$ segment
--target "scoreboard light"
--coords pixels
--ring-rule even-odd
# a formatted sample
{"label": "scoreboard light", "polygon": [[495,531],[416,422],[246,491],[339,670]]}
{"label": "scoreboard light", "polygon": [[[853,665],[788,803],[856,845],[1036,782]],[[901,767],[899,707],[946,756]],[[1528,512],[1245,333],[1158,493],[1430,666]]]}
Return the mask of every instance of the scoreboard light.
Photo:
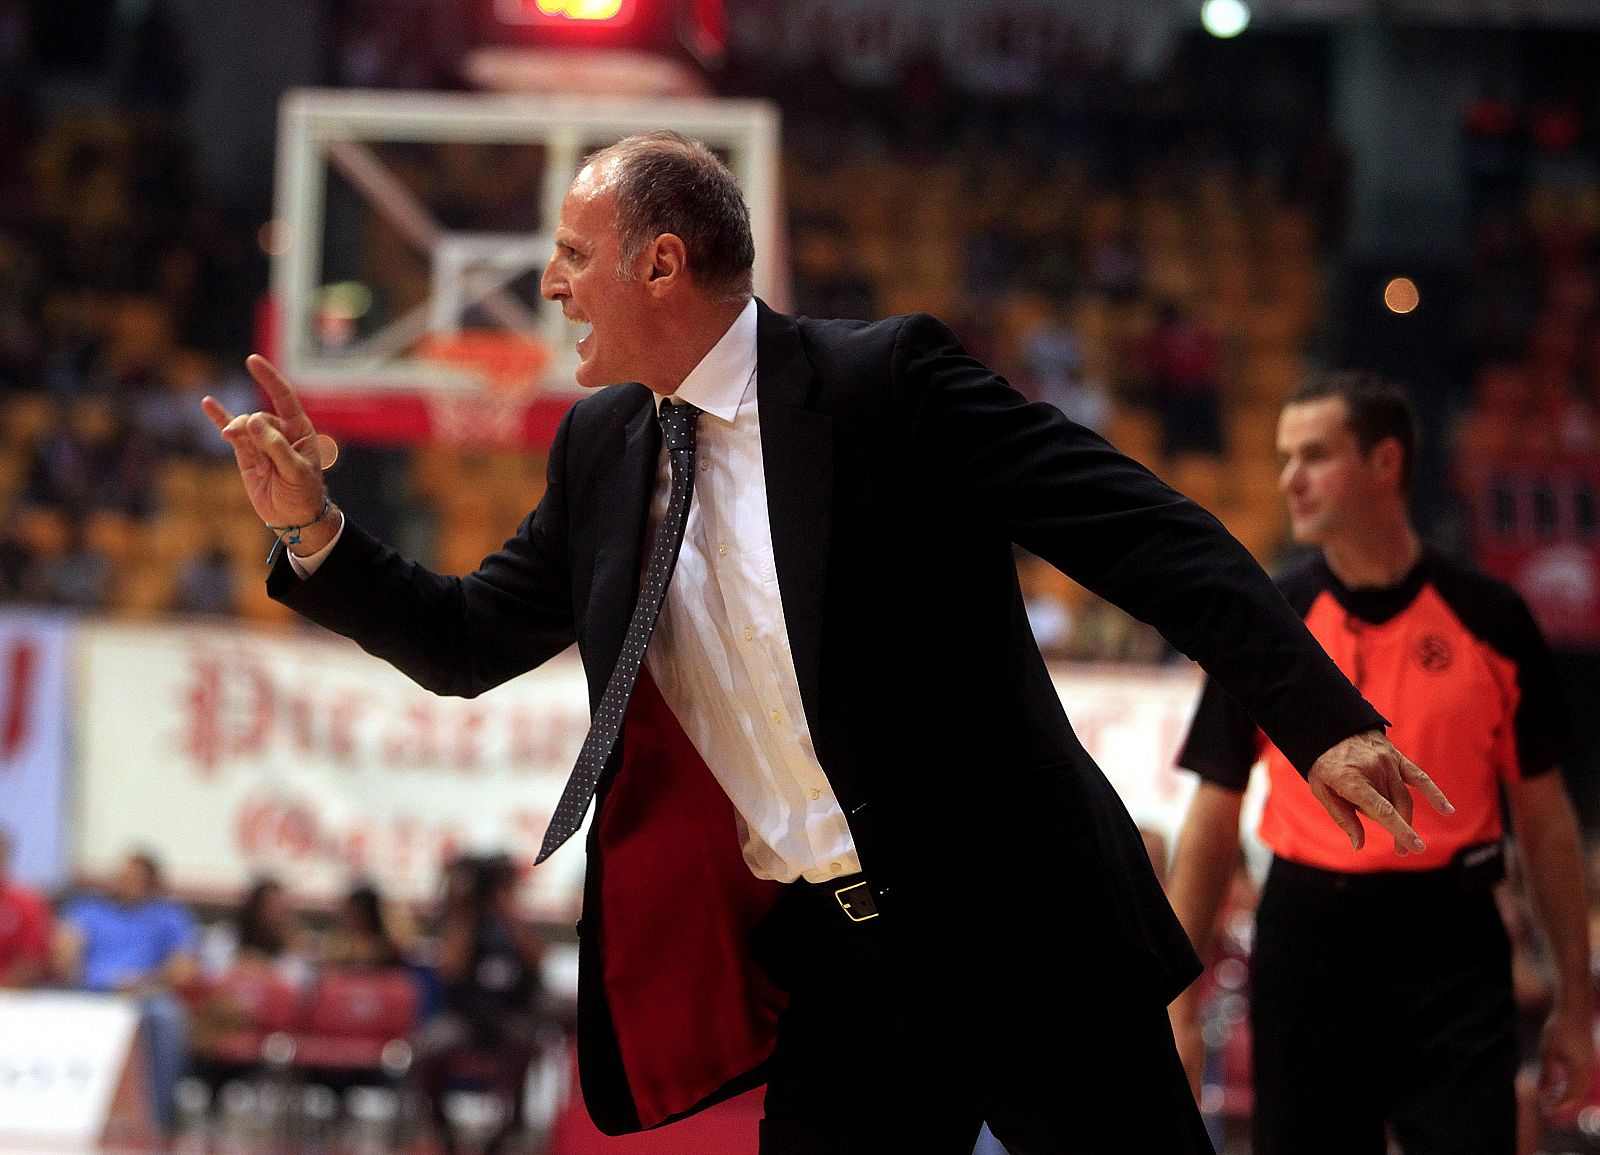
{"label": "scoreboard light", "polygon": [[616,27],[627,24],[633,17],[636,0],[496,0],[499,18],[506,24],[540,26],[548,28]]}

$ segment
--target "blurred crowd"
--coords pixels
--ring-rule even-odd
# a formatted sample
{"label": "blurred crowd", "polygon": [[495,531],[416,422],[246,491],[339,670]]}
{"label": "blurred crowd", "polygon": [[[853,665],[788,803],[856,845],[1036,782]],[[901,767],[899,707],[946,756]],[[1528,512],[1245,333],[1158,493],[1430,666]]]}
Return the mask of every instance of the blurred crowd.
{"label": "blurred crowd", "polygon": [[1474,235],[1467,337],[1474,369],[1470,407],[1457,432],[1457,467],[1470,473],[1476,462],[1500,458],[1595,457],[1600,417],[1600,156],[1595,149],[1596,128],[1569,102],[1520,102],[1490,91],[1464,109],[1462,123]]}
{"label": "blurred crowd", "polygon": [[[1157,73],[1136,71],[1127,53],[1070,51],[1057,70],[1071,82],[1034,89],[949,71],[931,56],[866,67],[861,59],[775,62],[746,46],[717,81],[728,92],[772,98],[782,109],[795,306],[805,314],[868,318],[923,308],[951,321],[971,350],[1030,396],[1059,406],[1207,506],[1263,561],[1283,546],[1273,435],[1276,406],[1323,350],[1346,210],[1347,161],[1333,134],[1317,55],[1288,44],[1234,60],[1182,49]],[[174,115],[187,92],[181,38],[160,3],[149,7],[121,83],[123,106],[42,114],[22,70],[0,92],[0,502],[0,599],[146,617],[189,612],[281,619],[259,587],[267,539],[229,482],[225,453],[197,407],[208,391],[235,410],[252,406],[253,388],[237,369],[250,347],[266,270],[256,221],[237,220],[202,186]],[[1471,355],[1454,437],[1462,491],[1482,463],[1556,447],[1584,459],[1594,456],[1600,367],[1600,195],[1589,127],[1573,108],[1483,96],[1462,111],[1475,251],[1467,309]],[[380,468],[339,479],[365,520],[410,519],[400,536],[433,565],[460,570],[495,545],[538,490],[541,462],[427,451],[377,451]],[[1172,655],[1160,638],[1025,556],[1021,579],[1041,645],[1049,654],[1086,660],[1158,661]],[[458,84],[449,53],[403,21],[376,21],[372,4],[348,4],[326,68],[336,83],[434,88]],[[495,201],[501,165],[452,165],[451,200]]]}
{"label": "blurred crowd", "polygon": [[248,406],[253,393],[241,373],[226,370],[249,346],[252,311],[247,250],[216,206],[196,187],[185,146],[171,122],[147,114],[106,111],[33,124],[24,89],[0,95],[0,154],[11,185],[0,206],[0,385],[6,400],[0,419],[0,598],[87,610],[115,608],[136,615],[173,611],[231,613],[239,609],[231,559],[238,550],[239,520],[205,467],[220,460],[217,439],[197,406],[208,391]]}
{"label": "blurred crowd", "polygon": [[206,921],[167,892],[160,862],[147,851],[130,852],[113,876],[50,901],[9,877],[7,835],[0,829],[0,989],[52,988],[120,993],[137,1000],[152,1113],[168,1135],[180,1127],[180,1085],[216,1089],[232,1080],[307,1079],[341,1090],[355,1084],[387,1086],[412,1108],[412,1125],[431,1128],[443,1151],[457,1149],[457,1125],[446,1104],[452,1090],[467,1086],[494,1097],[501,1119],[483,1147],[492,1153],[519,1139],[523,1130],[528,1073],[539,1053],[560,1038],[564,1015],[544,996],[542,939],[518,911],[518,866],[505,854],[460,855],[443,868],[438,901],[420,916],[404,903],[387,901],[371,882],[357,880],[331,910],[314,910],[274,877],[255,880],[233,910],[213,910]]}

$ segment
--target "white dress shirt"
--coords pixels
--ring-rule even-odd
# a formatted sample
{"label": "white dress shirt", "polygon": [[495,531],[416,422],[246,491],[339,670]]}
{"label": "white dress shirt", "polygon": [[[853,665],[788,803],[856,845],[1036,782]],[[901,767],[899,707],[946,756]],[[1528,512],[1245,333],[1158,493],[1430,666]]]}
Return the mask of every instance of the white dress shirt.
{"label": "white dress shirt", "polygon": [[[735,806],[745,862],[757,877],[787,882],[801,877],[817,883],[861,869],[842,810],[817,760],[803,709],[778,586],[768,509],[757,397],[756,307],[753,300],[675,392],[673,400],[692,403],[704,412],[697,422],[697,475],[682,548],[644,662],[683,728]],[[661,450],[650,523],[658,524],[666,509],[670,469],[665,448]]]}
{"label": "white dress shirt", "polygon": [[[697,424],[697,475],[681,552],[644,663],[685,732],[734,805],[744,860],[757,877],[788,883],[798,878],[820,883],[861,869],[846,819],[813,750],[785,624],[770,529],[757,400],[756,306],[753,299],[673,395],[704,411]],[[671,468],[664,445],[660,454],[650,524],[658,525],[667,503]],[[303,578],[315,570],[333,546],[290,563]]]}

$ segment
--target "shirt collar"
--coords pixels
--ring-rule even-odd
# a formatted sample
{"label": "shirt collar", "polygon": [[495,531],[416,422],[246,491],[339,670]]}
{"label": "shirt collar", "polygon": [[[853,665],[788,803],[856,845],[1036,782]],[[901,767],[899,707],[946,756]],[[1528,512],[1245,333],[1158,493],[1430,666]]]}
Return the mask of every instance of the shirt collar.
{"label": "shirt collar", "polygon": [[[753,296],[725,333],[690,373],[672,396],[672,400],[692,403],[703,412],[732,423],[757,369],[757,311]],[[664,397],[657,394],[656,401],[658,411]]]}
{"label": "shirt collar", "polygon": [[1334,575],[1323,554],[1318,555],[1324,582],[1336,601],[1351,615],[1375,625],[1385,624],[1410,606],[1431,578],[1435,562],[1431,548],[1425,546],[1418,560],[1407,574],[1396,583],[1384,586],[1348,587]]}

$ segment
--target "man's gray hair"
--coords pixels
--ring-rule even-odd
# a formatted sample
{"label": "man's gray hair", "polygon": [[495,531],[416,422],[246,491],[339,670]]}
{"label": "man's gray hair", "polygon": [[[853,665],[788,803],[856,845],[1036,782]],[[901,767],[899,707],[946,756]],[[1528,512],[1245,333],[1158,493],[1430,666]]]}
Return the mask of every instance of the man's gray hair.
{"label": "man's gray hair", "polygon": [[748,209],[733,174],[713,152],[702,143],[670,130],[633,134],[591,155],[586,163],[614,162],[618,235],[621,249],[620,275],[627,277],[641,252],[660,235],[672,233],[684,241],[690,274],[700,286],[733,300],[743,300],[751,295],[754,252]]}

